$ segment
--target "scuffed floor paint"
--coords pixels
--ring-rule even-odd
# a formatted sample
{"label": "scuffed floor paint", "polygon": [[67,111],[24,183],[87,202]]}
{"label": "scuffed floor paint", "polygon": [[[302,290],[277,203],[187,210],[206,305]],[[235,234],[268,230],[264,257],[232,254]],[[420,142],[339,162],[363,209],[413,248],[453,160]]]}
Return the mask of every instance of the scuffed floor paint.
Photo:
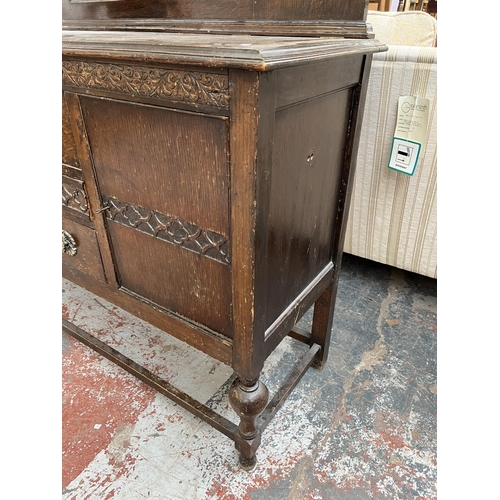
{"label": "scuffed floor paint", "polygon": [[[310,500],[437,499],[436,414],[436,281],[346,255],[343,263],[328,363],[322,371],[309,370],[264,432],[256,469],[250,473],[239,470],[233,442],[177,405],[78,342],[63,335],[63,500],[138,499],[192,500],[199,499],[252,500],[285,499]],[[232,379],[232,370],[67,281],[63,282],[63,316],[110,344],[232,420],[237,421],[227,402],[227,391]],[[293,339],[286,339],[267,361],[262,377],[272,394],[304,347]],[[313,317],[310,310],[300,322],[307,327]]]}
{"label": "scuffed floor paint", "polygon": [[[62,431],[63,461],[65,465],[63,469],[63,484],[68,484],[84,471],[100,450],[109,448],[114,459],[120,461],[118,454],[119,448],[126,449],[129,443],[118,437],[128,428],[132,429],[137,420],[138,415],[154,400],[154,390],[143,386],[133,377],[125,377],[116,371],[109,361],[101,359],[101,357],[73,339],[68,338],[69,347],[63,359],[63,393],[62,410],[63,426]],[[120,439],[120,446],[116,445]]]}

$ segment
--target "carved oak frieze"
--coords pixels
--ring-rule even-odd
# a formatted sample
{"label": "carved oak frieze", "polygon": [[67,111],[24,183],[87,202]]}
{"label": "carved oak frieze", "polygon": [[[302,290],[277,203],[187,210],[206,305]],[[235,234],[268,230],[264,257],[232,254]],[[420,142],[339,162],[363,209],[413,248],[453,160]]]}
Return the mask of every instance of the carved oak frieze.
{"label": "carved oak frieze", "polygon": [[62,82],[68,86],[121,92],[137,96],[150,97],[227,108],[229,107],[229,93],[228,76],[224,74],[192,71],[184,71],[142,66],[99,63],[71,60],[64,60],[62,67]]}
{"label": "carved oak frieze", "polygon": [[229,249],[229,240],[224,236],[171,216],[160,213],[111,198],[102,196],[107,218],[128,227],[134,228],[149,235],[164,241],[181,246],[186,249],[208,257],[224,264],[230,264]]}
{"label": "carved oak frieze", "polygon": [[63,175],[62,188],[62,205],[63,205],[69,208],[85,214],[90,215],[87,194],[86,194],[83,182]]}

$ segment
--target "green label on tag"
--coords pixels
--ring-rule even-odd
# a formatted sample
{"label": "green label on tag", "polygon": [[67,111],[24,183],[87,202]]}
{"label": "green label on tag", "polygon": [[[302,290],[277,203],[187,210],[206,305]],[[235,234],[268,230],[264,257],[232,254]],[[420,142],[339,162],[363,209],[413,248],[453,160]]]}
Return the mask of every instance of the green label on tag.
{"label": "green label on tag", "polygon": [[427,132],[429,109],[429,100],[425,98],[421,98],[412,96],[400,96],[398,102],[398,113],[396,125],[388,167],[392,169],[412,176],[415,170],[421,149],[425,142],[427,136]]}
{"label": "green label on tag", "polygon": [[388,167],[411,176],[413,175],[418,159],[420,153],[421,145],[420,143],[394,137]]}

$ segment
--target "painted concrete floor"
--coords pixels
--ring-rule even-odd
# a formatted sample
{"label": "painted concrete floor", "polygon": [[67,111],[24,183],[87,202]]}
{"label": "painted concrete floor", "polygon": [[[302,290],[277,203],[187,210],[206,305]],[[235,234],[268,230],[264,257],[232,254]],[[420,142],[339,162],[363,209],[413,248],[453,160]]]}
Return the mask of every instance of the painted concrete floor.
{"label": "painted concrete floor", "polygon": [[[256,469],[250,474],[239,469],[234,442],[87,347],[63,333],[62,380],[63,500],[133,500],[137,499],[188,500],[208,499],[295,500],[435,499],[437,477],[436,280],[344,254],[328,364],[322,371],[310,369],[264,432]],[[238,422],[227,403],[227,390],[232,380],[231,369],[63,279],[63,316],[232,420]],[[267,361],[262,377],[271,393],[305,347],[293,339],[286,339]],[[301,320],[302,327],[311,322],[311,310]]]}

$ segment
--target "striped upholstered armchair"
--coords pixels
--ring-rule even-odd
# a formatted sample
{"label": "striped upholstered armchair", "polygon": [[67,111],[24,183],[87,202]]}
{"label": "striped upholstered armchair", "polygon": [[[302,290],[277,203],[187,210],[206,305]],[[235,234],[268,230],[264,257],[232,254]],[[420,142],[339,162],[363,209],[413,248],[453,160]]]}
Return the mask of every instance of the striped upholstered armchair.
{"label": "striped upholstered armchair", "polygon": [[[437,179],[437,43],[436,20],[430,15],[420,11],[398,12],[369,12],[367,20],[372,26],[376,38],[389,46],[388,52],[374,55],[367,95],[354,184],[344,247],[345,252],[437,279],[437,208],[436,203]],[[412,177],[387,168],[396,122],[398,99],[399,95],[413,95],[430,99],[430,107],[427,142],[421,152],[415,172]]]}

